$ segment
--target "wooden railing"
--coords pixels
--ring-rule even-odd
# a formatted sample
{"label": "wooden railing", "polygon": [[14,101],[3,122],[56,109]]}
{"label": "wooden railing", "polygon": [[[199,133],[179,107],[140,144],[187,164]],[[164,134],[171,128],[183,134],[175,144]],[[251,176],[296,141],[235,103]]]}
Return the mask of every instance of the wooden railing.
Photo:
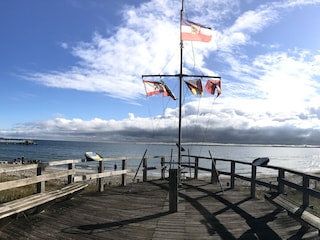
{"label": "wooden railing", "polygon": [[[139,170],[142,181],[148,181],[148,175],[151,170],[156,171],[159,177],[164,180],[167,177],[169,168],[176,168],[177,165],[170,161],[168,156],[147,156],[142,159],[139,157],[122,157],[104,158],[103,161],[89,162],[96,165],[97,172],[85,172],[79,171],[75,165],[85,161],[80,159],[49,162],[35,164],[15,165],[3,167],[0,166],[0,173],[6,173],[31,170],[35,170],[36,175],[21,179],[8,181],[0,183],[0,191],[13,188],[32,184],[36,184],[38,193],[45,191],[45,183],[53,179],[66,178],[67,183],[92,180],[96,179],[98,184],[98,191],[104,191],[104,179],[113,176],[121,176],[121,184],[125,185],[129,182],[128,178],[129,174],[133,175]],[[249,182],[250,187],[250,194],[252,198],[256,197],[257,186],[262,186],[270,190],[276,191],[283,194],[290,187],[302,195],[301,203],[305,206],[310,206],[310,196],[320,200],[320,192],[317,186],[320,182],[320,177],[314,175],[279,167],[267,165],[268,166],[254,166],[251,162],[247,162],[216,158],[212,159],[208,157],[192,156],[183,155],[181,166],[185,171],[190,173],[189,177],[197,179],[202,172],[211,174],[211,182],[216,183],[218,179],[217,173],[214,166],[218,166],[219,177],[224,176],[230,177],[229,186],[232,190],[238,180]],[[267,180],[263,181],[256,172],[259,168],[270,171],[268,173],[276,176],[274,183]],[[105,170],[104,164],[109,161],[116,162],[121,162],[121,169]],[[136,167],[128,168],[128,162],[134,160],[142,161],[141,170]],[[294,175],[302,178],[300,183],[292,181],[286,177]],[[245,173],[241,173],[237,170],[244,166],[250,170]],[[221,163],[227,166],[226,169],[219,169]],[[47,169],[57,167],[57,171],[46,171]],[[62,164],[66,167],[61,168]],[[205,162],[207,164],[199,164]],[[210,167],[203,167],[205,165]]]}
{"label": "wooden railing", "polygon": [[[0,191],[36,184],[36,193],[41,193],[45,192],[46,182],[53,180],[64,179],[67,184],[75,182],[87,181],[97,179],[98,191],[104,191],[104,183],[102,179],[115,176],[121,176],[121,185],[126,185],[128,181],[127,177],[129,173],[134,173],[139,170],[135,168],[127,168],[127,161],[138,160],[143,162],[142,167],[138,172],[142,171],[142,181],[147,181],[147,171],[161,169],[161,166],[148,166],[148,159],[153,158],[157,159],[160,158],[160,162],[164,163],[164,157],[158,156],[146,157],[142,159],[139,157],[125,157],[105,158],[101,161],[88,162],[93,165],[92,169],[97,169],[97,171],[83,171],[76,168],[76,165],[87,161],[83,159],[75,159],[46,162],[41,162],[33,164],[0,164],[0,177],[2,174],[9,175],[22,176],[20,179],[8,180],[0,182]],[[105,170],[105,161],[121,161],[121,170]],[[27,176],[23,176],[25,172],[29,172]]]}
{"label": "wooden railing", "polygon": [[[216,166],[221,162],[229,164],[229,171],[217,169],[220,175],[230,176],[230,188],[233,189],[237,179],[250,183],[250,194],[252,198],[256,197],[257,186],[262,186],[269,190],[272,190],[281,193],[286,193],[286,189],[290,188],[294,191],[302,196],[301,200],[301,205],[306,206],[310,206],[310,197],[313,197],[320,201],[320,176],[297,171],[290,169],[270,165],[264,166],[255,166],[250,162],[246,162],[234,160],[222,159],[216,158],[212,159],[207,157],[191,156],[184,156],[195,160],[190,165],[186,163],[182,163],[182,167],[194,169],[194,178],[198,178],[199,174],[199,170],[210,173],[211,175],[211,182],[216,183],[218,179],[217,173],[214,168]],[[257,174],[257,169],[268,170],[267,176],[276,176],[275,181],[265,180],[266,181],[261,180]],[[199,161],[211,161],[211,168],[199,167]],[[237,173],[237,169],[242,165],[250,169],[250,173]],[[293,180],[301,178],[302,179],[297,182]],[[264,179],[270,179],[269,177]]]}
{"label": "wooden railing", "polygon": [[[44,163],[28,164],[19,165],[21,164],[5,164],[0,165],[0,174],[13,175],[17,176],[22,175],[27,171],[32,172],[27,174],[29,176],[19,179],[0,182],[0,191],[6,190],[14,188],[21,187],[33,184],[36,184],[37,188],[37,193],[45,192],[45,183],[48,181],[57,179],[66,178],[68,184],[73,183],[73,177],[76,173],[74,165],[77,160],[61,160],[63,161],[48,162]],[[50,167],[57,166],[61,165],[66,165],[68,169],[58,169],[55,171],[46,172],[45,169]],[[34,175],[32,176],[33,171]]]}
{"label": "wooden railing", "polygon": [[[320,200],[320,191],[318,187],[318,185],[320,182],[320,177],[311,174],[307,174],[302,172],[296,171],[290,169],[282,168],[274,166],[267,166],[267,168],[275,170],[278,172],[277,183],[276,185],[270,185],[269,187],[274,189],[278,191],[280,193],[285,193],[285,187],[289,187],[302,194],[302,205],[305,206],[309,206],[310,204],[310,197],[313,197],[319,200]],[[300,184],[288,180],[286,177],[287,174],[289,174],[297,176],[301,178]],[[311,186],[312,181],[314,184],[312,188]]]}
{"label": "wooden railing", "polygon": [[[13,164],[3,165],[0,169],[2,183],[0,181],[0,191],[2,191],[36,184],[36,193],[35,195],[32,188],[27,188],[27,190],[9,191],[5,194],[1,193],[0,216],[0,220],[5,218],[14,216],[18,217],[21,213],[25,214],[26,211],[37,212],[50,203],[63,199],[69,198],[86,188],[88,184],[83,182],[77,183],[73,183],[73,176],[75,173],[74,164],[74,160],[65,160],[67,161],[62,161],[43,163],[20,165]],[[67,184],[58,184],[58,189],[47,191],[45,191],[45,182],[62,178],[67,178]],[[61,165],[66,165],[67,169],[63,170],[59,169],[49,172],[43,171],[50,166],[58,166]],[[16,180],[12,180],[7,175],[15,175]],[[4,173],[6,176],[2,179]]]}

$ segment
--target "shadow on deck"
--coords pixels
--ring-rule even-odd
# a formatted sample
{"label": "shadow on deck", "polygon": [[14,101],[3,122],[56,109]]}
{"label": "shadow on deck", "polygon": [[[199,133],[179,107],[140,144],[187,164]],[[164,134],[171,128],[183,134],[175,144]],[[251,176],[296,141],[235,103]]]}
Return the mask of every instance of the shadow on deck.
{"label": "shadow on deck", "polygon": [[207,182],[196,180],[184,181],[182,186],[179,190],[179,204],[177,213],[169,213],[168,190],[168,185],[166,181],[158,180],[134,184],[130,192],[130,186],[113,188],[101,193],[86,193],[78,195],[71,200],[55,204],[39,214],[33,216],[17,218],[1,229],[0,239],[229,239],[318,239],[317,230],[301,228],[300,224],[291,218],[284,212],[280,212],[272,205],[264,200],[251,199],[249,193],[226,189],[222,192],[219,185],[213,185]]}

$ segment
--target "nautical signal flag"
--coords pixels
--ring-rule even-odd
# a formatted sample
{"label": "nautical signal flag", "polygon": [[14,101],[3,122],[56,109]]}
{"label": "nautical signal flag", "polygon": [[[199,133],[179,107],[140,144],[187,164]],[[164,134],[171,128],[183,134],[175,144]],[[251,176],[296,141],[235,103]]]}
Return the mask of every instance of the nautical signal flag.
{"label": "nautical signal flag", "polygon": [[164,97],[165,96],[169,96],[176,100],[176,98],[175,96],[168,86],[162,81],[161,82],[144,80],[143,81],[145,88],[147,97],[148,96],[150,96],[162,93]]}
{"label": "nautical signal flag", "polygon": [[161,82],[163,85],[165,90],[163,94],[163,96],[169,96],[174,100],[176,100],[177,99],[169,87],[162,81]]}
{"label": "nautical signal flag", "polygon": [[221,80],[219,79],[214,79],[216,80],[210,79],[212,80],[208,80],[205,87],[208,93],[212,94],[213,95],[214,95],[216,90],[217,90],[217,98],[220,95],[222,90],[221,89]]}
{"label": "nautical signal flag", "polygon": [[163,86],[161,82],[153,82],[145,80],[143,80],[143,81],[145,88],[147,96],[151,96],[157,94],[163,93],[164,91],[164,90]]}
{"label": "nautical signal flag", "polygon": [[211,41],[212,35],[212,29],[190,21],[183,19],[181,21],[181,40],[184,41],[196,41],[207,42]]}
{"label": "nautical signal flag", "polygon": [[199,94],[197,95],[202,95],[203,97],[203,89],[201,79],[196,79],[198,80],[185,80],[185,82],[187,86],[190,90],[192,94],[196,95]]}

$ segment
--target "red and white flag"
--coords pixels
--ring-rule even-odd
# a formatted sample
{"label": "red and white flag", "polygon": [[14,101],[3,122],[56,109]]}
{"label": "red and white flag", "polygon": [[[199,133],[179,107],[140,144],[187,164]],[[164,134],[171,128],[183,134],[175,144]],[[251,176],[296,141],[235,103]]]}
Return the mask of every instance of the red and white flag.
{"label": "red and white flag", "polygon": [[175,96],[168,86],[162,81],[161,82],[144,80],[143,81],[145,88],[147,96],[150,96],[162,93],[164,97],[165,96],[169,96],[176,100],[176,98]]}
{"label": "red and white flag", "polygon": [[217,98],[221,93],[222,92],[221,85],[221,80],[219,79],[215,79],[217,80],[210,79],[212,80],[208,80],[205,87],[208,93],[212,94],[213,95],[214,95],[216,90],[217,90]]}
{"label": "red and white flag", "polygon": [[184,41],[196,41],[207,42],[211,41],[212,35],[212,29],[190,21],[182,19],[181,24],[181,40]]}

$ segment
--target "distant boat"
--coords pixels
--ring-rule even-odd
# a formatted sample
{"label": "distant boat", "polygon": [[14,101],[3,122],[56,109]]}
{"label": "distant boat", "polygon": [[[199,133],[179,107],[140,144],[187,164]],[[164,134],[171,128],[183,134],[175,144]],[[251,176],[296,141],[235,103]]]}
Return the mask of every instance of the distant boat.
{"label": "distant boat", "polygon": [[100,154],[93,152],[85,152],[84,156],[85,155],[87,161],[99,161],[103,160],[103,158]]}

